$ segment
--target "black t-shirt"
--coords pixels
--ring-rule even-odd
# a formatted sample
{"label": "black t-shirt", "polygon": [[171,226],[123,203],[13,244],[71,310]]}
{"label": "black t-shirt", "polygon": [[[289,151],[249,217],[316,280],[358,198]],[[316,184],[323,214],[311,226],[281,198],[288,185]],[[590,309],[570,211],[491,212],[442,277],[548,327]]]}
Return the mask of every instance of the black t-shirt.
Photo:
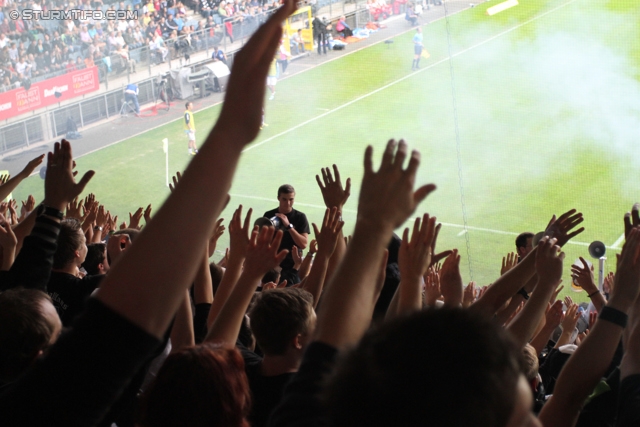
{"label": "black t-shirt", "polygon": [[70,274],[59,272],[52,272],[47,287],[47,292],[51,298],[53,303],[64,326],[66,327],[70,326],[74,318],[83,311],[86,301],[93,291],[98,287],[104,275],[88,276],[81,279]]}
{"label": "black t-shirt", "polygon": [[252,405],[249,420],[252,427],[265,427],[271,413],[280,402],[282,398],[285,386],[296,373],[288,373],[272,376],[264,376],[261,372],[261,368],[262,358],[239,343],[236,344],[243,357],[245,364],[245,368],[252,396]]}
{"label": "black t-shirt", "polygon": [[620,386],[619,397],[619,404],[617,421],[616,426],[622,427],[631,426],[638,426],[640,422],[640,374],[634,374],[622,379]]}
{"label": "black t-shirt", "polygon": [[[292,211],[285,215],[290,223],[294,225],[295,230],[300,234],[304,233],[309,234],[310,230],[309,224],[305,214],[292,208]],[[295,243],[291,235],[288,231],[285,231],[280,245],[279,250],[287,249],[289,252],[286,257],[280,265],[284,269],[289,269],[293,268],[294,264],[291,252],[291,250]],[[264,217],[271,218],[275,216],[275,214],[279,212],[278,208],[265,212]]]}

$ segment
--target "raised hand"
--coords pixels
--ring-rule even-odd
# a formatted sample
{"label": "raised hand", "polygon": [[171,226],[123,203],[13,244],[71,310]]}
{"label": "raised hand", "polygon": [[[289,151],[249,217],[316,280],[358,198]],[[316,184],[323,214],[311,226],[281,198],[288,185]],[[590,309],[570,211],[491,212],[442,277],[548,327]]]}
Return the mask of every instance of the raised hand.
{"label": "raised hand", "polygon": [[608,304],[617,303],[614,307],[620,305],[620,309],[626,310],[636,300],[640,286],[640,227],[633,227],[629,233],[626,241],[623,247],[615,277],[613,293]]}
{"label": "raised hand", "polygon": [[107,251],[111,265],[113,265],[123,252],[129,248],[131,244],[131,240],[129,234],[117,234],[110,237],[107,243]]}
{"label": "raised hand", "polygon": [[511,252],[506,255],[506,256],[502,258],[502,265],[500,275],[502,275],[517,265],[518,261],[518,257],[516,252]]}
{"label": "raised hand", "polygon": [[106,210],[104,205],[99,205],[97,212],[95,221],[97,226],[102,227],[104,232],[105,228],[109,218],[108,211]]}
{"label": "raised hand", "polygon": [[216,222],[211,236],[208,243],[208,255],[210,258],[214,254],[217,244],[218,239],[223,235],[226,229],[223,224],[224,218],[219,218]]}
{"label": "raised hand", "polygon": [[451,255],[444,260],[440,276],[440,286],[444,300],[445,306],[457,307],[462,303],[463,295],[463,284],[459,268],[460,256],[457,249],[454,249]]}
{"label": "raised hand", "polygon": [[432,249],[432,244],[435,236],[436,222],[436,217],[431,217],[426,213],[422,219],[416,218],[414,222],[413,230],[409,240],[409,229],[405,228],[398,256],[398,262],[401,275],[403,281],[409,280],[413,282],[419,283],[422,276],[424,276],[431,263]]}
{"label": "raised hand", "polygon": [[435,307],[437,301],[442,295],[440,288],[440,282],[439,273],[431,266],[424,277],[425,287],[425,305],[428,307]]}
{"label": "raised hand", "polygon": [[294,263],[294,269],[299,271],[301,265],[303,261],[303,259],[297,246],[293,245],[291,250],[292,256]]}
{"label": "raised hand", "polygon": [[180,172],[176,172],[176,175],[172,177],[172,183],[169,184],[170,191],[174,191],[174,190],[176,187],[181,178],[181,174]]}
{"label": "raised hand", "polygon": [[573,305],[574,303],[571,297],[569,296],[565,296],[564,301],[564,303],[567,308]]}
{"label": "raised hand", "polygon": [[311,240],[308,252],[310,255],[314,255],[317,252],[318,248],[317,240],[316,239],[312,239],[314,240]]}
{"label": "raised hand", "polygon": [[571,304],[568,308],[566,312],[563,320],[561,323],[563,331],[568,331],[573,332],[581,315],[579,311],[579,306],[576,304]]}
{"label": "raised hand", "polygon": [[475,300],[476,290],[475,285],[477,284],[473,281],[472,281],[464,288],[463,295],[462,307],[464,308],[468,308]]}
{"label": "raised hand", "polygon": [[44,158],[44,154],[42,154],[37,157],[31,160],[23,169],[19,174],[21,177],[25,178],[29,177],[38,166],[42,163]]}
{"label": "raised hand", "polygon": [[21,214],[21,218],[24,218],[23,219],[31,212],[35,209],[35,198],[31,195],[29,195],[26,201],[22,201]]}
{"label": "raised hand", "polygon": [[252,209],[249,209],[246,216],[243,224],[241,223],[242,213],[242,205],[239,205],[238,209],[235,211],[229,224],[230,242],[230,258],[240,259],[244,259],[246,255],[250,241],[249,233],[251,229],[250,223],[252,211]]}
{"label": "raised hand", "polygon": [[559,293],[563,290],[564,286],[559,284],[563,281],[561,280],[556,289],[552,294],[549,302],[553,305],[556,301]]}
{"label": "raised hand", "polygon": [[555,330],[555,328],[561,324],[564,318],[562,303],[561,301],[556,301],[552,304],[551,304],[545,314],[545,327],[551,330]]}
{"label": "raised hand", "polygon": [[71,146],[69,142],[63,139],[60,143],[55,143],[53,152],[48,153],[47,165],[45,181],[45,191],[44,204],[63,212],[67,205],[82,192],[87,184],[96,172],[90,171],[85,173],[78,183],[75,182],[73,169],[74,165]]}
{"label": "raised hand", "polygon": [[82,200],[76,197],[68,203],[65,217],[70,218],[83,219],[84,215],[81,213],[84,208],[84,200]]}
{"label": "raised hand", "polygon": [[632,208],[632,212],[624,214],[625,236],[627,238],[630,232],[631,232],[632,228],[640,226],[640,203],[635,203]]}
{"label": "raised hand", "polygon": [[443,259],[450,255],[453,252],[450,250],[446,250],[440,253],[436,253],[436,246],[437,240],[442,224],[437,224],[435,229],[435,233],[432,244],[431,251],[432,255],[430,265],[436,265]]}
{"label": "raised hand", "polygon": [[584,220],[582,214],[573,209],[572,209],[562,214],[558,219],[554,214],[551,219],[544,233],[545,236],[556,239],[557,240],[556,244],[560,247],[564,246],[569,240],[584,231],[584,226],[572,232],[570,231],[573,229]]}
{"label": "raised hand", "polygon": [[129,213],[130,222],[129,223],[129,228],[136,229],[140,230],[140,220],[142,219],[143,213],[143,209],[144,208],[140,207],[133,213]]}
{"label": "raised hand", "polygon": [[153,205],[149,204],[144,211],[143,218],[144,216],[145,224],[147,224],[151,221],[152,206]]}
{"label": "raised hand", "polygon": [[8,271],[11,267],[15,258],[17,243],[18,245],[18,240],[12,229],[11,225],[3,218],[1,218],[0,229],[0,246],[2,257],[1,259],[0,270]]}
{"label": "raised hand", "polygon": [[575,283],[583,289],[589,294],[598,289],[595,283],[593,271],[589,266],[587,262],[584,258],[580,257],[580,260],[583,266],[572,265],[571,269],[572,273],[572,277]]}
{"label": "raised hand", "polygon": [[563,262],[565,256],[564,252],[560,252],[560,247],[556,238],[543,237],[539,243],[537,249],[535,264],[537,273],[539,278],[538,285],[551,286],[555,289],[561,279]]}
{"label": "raised hand", "polygon": [[615,275],[612,271],[605,276],[603,283],[603,290],[606,294],[610,294],[613,292],[615,279]]}
{"label": "raised hand", "polygon": [[8,203],[8,208],[10,216],[11,224],[16,225],[18,222],[17,207],[17,203],[14,198]]}
{"label": "raised hand", "polygon": [[[412,151],[407,168],[403,170],[403,165],[408,154],[406,144],[403,139],[398,143],[391,139],[387,145],[378,171],[374,173],[372,160],[373,154],[373,148],[368,146],[365,153],[364,174],[359,199],[358,212],[359,220],[368,222],[377,226],[384,226],[384,229],[395,229],[404,223],[408,217],[412,215],[418,204],[437,188],[432,184],[420,187],[414,193],[413,188],[416,174],[420,161],[420,155],[416,150]],[[379,203],[382,199],[385,203]]]}
{"label": "raised hand", "polygon": [[269,67],[277,49],[282,35],[282,23],[289,15],[295,11],[297,2],[293,0],[285,0],[282,5],[254,34],[245,46],[234,57],[234,70],[228,82],[226,95],[220,116],[214,128],[214,132],[224,135],[238,144],[244,145],[256,138],[262,122],[263,102],[265,91],[265,82]]}
{"label": "raised hand", "polygon": [[347,178],[346,183],[346,187],[343,187],[338,167],[334,163],[333,167],[334,173],[333,175],[328,167],[321,169],[322,177],[322,181],[318,175],[316,175],[316,180],[321,191],[324,201],[326,207],[330,209],[334,207],[341,211],[343,207],[350,195],[351,179]]}
{"label": "raised hand", "polygon": [[334,251],[344,223],[341,219],[341,213],[337,208],[333,207],[333,208],[325,210],[321,231],[319,231],[315,223],[312,224],[316,238],[318,250],[323,252],[329,258]]}
{"label": "raised hand", "polygon": [[270,270],[276,267],[283,261],[289,250],[278,251],[283,234],[279,229],[276,233],[274,227],[262,227],[259,231],[256,227],[251,234],[248,244],[244,271],[248,274],[260,277]]}

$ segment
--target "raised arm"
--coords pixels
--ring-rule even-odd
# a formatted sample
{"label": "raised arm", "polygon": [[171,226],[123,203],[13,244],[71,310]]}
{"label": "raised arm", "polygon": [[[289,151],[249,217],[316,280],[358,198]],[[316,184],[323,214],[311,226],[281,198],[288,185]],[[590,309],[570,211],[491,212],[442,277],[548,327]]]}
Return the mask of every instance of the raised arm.
{"label": "raised arm", "polygon": [[546,237],[541,239],[537,247],[536,256],[536,269],[538,282],[532,295],[523,308],[513,321],[508,328],[519,347],[523,347],[531,340],[540,320],[544,315],[549,301],[561,278],[563,262],[565,255],[556,244],[556,239]]}
{"label": "raised arm", "polygon": [[209,329],[212,325],[240,277],[250,241],[250,224],[252,209],[249,209],[245,218],[244,223],[241,222],[242,214],[242,204],[234,213],[229,225],[230,242],[229,257],[225,272],[218,287],[215,298],[208,316],[207,323]]}
{"label": "raised arm", "polygon": [[277,252],[283,235],[282,231],[275,232],[274,227],[262,227],[259,231],[256,226],[251,236],[244,270],[231,294],[214,321],[205,341],[219,343],[225,348],[234,348],[245,313],[257,286],[265,273],[279,265],[286,256],[288,251]]}
{"label": "raised arm", "polygon": [[[336,207],[340,212],[344,212],[344,206],[350,197],[351,191],[351,178],[346,178],[346,184],[343,186],[340,173],[338,167],[334,163],[333,168],[333,175],[329,167],[321,169],[322,181],[319,175],[316,175],[316,180],[320,189],[326,207],[330,209]],[[343,234],[341,230],[340,239],[337,244],[329,263],[327,270],[327,278],[331,278],[344,256],[346,249],[346,243],[342,238]]]}
{"label": "raised arm", "polygon": [[[534,248],[521,262],[501,276],[483,295],[471,308],[492,317],[498,309],[511,297],[524,301],[537,281],[529,281],[535,273],[535,260],[537,248]],[[556,238],[556,245],[561,247],[568,242],[571,238],[584,231],[583,227],[574,230],[583,220],[582,214],[573,209],[566,212],[558,218],[554,214],[545,231],[545,236]]]}
{"label": "raised arm", "polygon": [[321,231],[319,231],[315,223],[312,223],[318,244],[318,251],[308,277],[304,284],[303,288],[313,295],[314,308],[317,307],[323,288],[330,259],[337,245],[341,240],[341,232],[344,222],[340,220],[341,213],[335,208],[325,210]]}
{"label": "raised arm", "polygon": [[[193,158],[178,185],[129,249],[122,254],[102,283],[95,297],[89,301],[88,308],[76,321],[72,330],[60,338],[38,365],[12,385],[11,391],[0,396],[0,410],[13,420],[7,425],[95,425],[161,340],[194,277],[215,221],[224,205],[234,172],[244,146],[253,140],[259,131],[267,71],[282,34],[282,22],[297,8],[294,0],[287,0],[257,31],[236,57],[225,100],[219,119],[197,156]],[[75,390],[75,400],[60,391],[61,384],[68,390]],[[64,166],[71,174],[71,156]],[[48,421],[33,422],[34,417],[44,418]],[[71,414],[73,422],[66,422]]]}
{"label": "raised arm", "polygon": [[600,312],[606,304],[604,296],[600,291],[595,283],[593,272],[587,263],[581,256],[580,259],[582,266],[574,265],[571,266],[573,280],[587,293],[597,311]]}
{"label": "raised arm", "polygon": [[[423,186],[414,192],[413,187],[419,162],[419,155],[417,151],[412,151],[407,169],[402,169],[407,156],[407,146],[403,140],[398,144],[392,140],[387,145],[378,171],[374,173],[372,161],[373,148],[369,146],[365,154],[365,170],[359,199],[358,216],[353,236],[342,263],[327,286],[319,312],[316,339],[335,348],[341,349],[356,343],[369,326],[379,290],[374,287],[378,273],[372,266],[380,264],[387,244],[395,228],[401,225],[415,210],[418,204],[435,189],[434,184]],[[386,201],[382,206],[380,200]]]}
{"label": "raised arm", "polygon": [[411,239],[409,236],[409,229],[405,227],[398,256],[398,263],[400,271],[401,280],[397,290],[397,300],[396,313],[391,313],[391,305],[387,313],[387,317],[408,313],[422,308],[422,292],[423,278],[431,262],[431,251],[436,229],[436,217],[430,217],[427,213],[421,218],[415,218]]}
{"label": "raised arm", "polygon": [[23,180],[31,175],[37,166],[41,164],[44,158],[44,154],[42,154],[32,160],[25,166],[23,170],[13,177],[8,180],[7,182],[0,186],[0,200],[3,200],[7,198]]}
{"label": "raised arm", "polygon": [[640,228],[634,227],[628,234],[627,240],[623,248],[615,277],[616,281],[613,294],[594,325],[587,336],[563,368],[554,389],[554,394],[543,408],[539,418],[545,427],[565,427],[574,425],[584,402],[608,368],[620,340],[627,321],[627,312],[638,296],[640,288]]}

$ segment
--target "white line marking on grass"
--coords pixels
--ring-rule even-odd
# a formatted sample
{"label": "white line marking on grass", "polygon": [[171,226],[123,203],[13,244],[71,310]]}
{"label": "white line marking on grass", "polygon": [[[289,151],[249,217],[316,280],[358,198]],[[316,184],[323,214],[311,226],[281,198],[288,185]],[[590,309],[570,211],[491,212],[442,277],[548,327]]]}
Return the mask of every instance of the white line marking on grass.
{"label": "white line marking on grass", "polygon": [[[370,45],[360,47],[340,56],[338,56],[322,63],[309,66],[308,69],[312,69],[356,53],[360,51],[382,43],[395,37],[399,37],[406,33],[415,30],[411,28],[406,31],[382,39]],[[162,127],[168,124],[182,120],[182,116],[170,121],[153,127],[125,138],[92,150],[75,158],[80,158],[124,141],[134,138]],[[529,23],[578,0],[569,0],[569,1],[545,13],[508,30],[458,53],[452,56],[455,57],[467,51],[479,46]],[[420,72],[428,69],[442,62],[449,60],[449,56],[437,63],[413,73],[382,88],[348,103],[350,105],[355,102],[399,82]],[[295,127],[293,130],[331,113],[348,106],[344,105]],[[454,13],[429,22],[429,24],[451,17],[470,9],[470,6]],[[224,101],[219,101],[197,111],[198,112],[204,111],[214,107],[222,103]],[[307,71],[306,69],[298,72],[291,74],[281,80],[287,79]],[[276,137],[285,134],[282,133],[268,139],[272,141]],[[248,147],[243,151],[247,151],[257,146],[257,145]]]}
{"label": "white line marking on grass", "polygon": [[624,232],[613,244],[611,247],[613,249],[618,249],[620,248],[620,244],[624,241],[625,236]]}
{"label": "white line marking on grass", "polygon": [[[463,230],[456,235],[461,236],[470,231],[486,232],[488,233],[512,236],[518,236],[520,233],[492,229],[480,227],[468,226],[465,229],[464,225],[451,223],[441,222],[443,227],[462,228]],[[235,197],[256,200],[266,201],[275,203],[275,199],[257,196],[230,193],[230,197]],[[297,202],[295,202],[296,205],[324,210],[327,208],[320,205]],[[589,246],[589,243],[574,241],[569,241],[568,244],[583,246]],[[352,209],[343,209],[343,212],[357,213],[357,211]],[[414,218],[409,218],[405,223],[409,225],[414,223]],[[613,247],[606,247],[614,250],[619,248]]]}
{"label": "white line marking on grass", "polygon": [[408,79],[420,73],[435,67],[467,52],[484,45],[494,40],[518,29],[528,24],[546,16],[578,0],[570,0],[542,14],[528,20],[516,26],[502,32],[483,41],[444,58],[428,66],[389,83],[377,89],[356,98],[329,111],[307,120],[286,130],[244,149],[243,152],[249,151],[271,141],[294,131],[306,125],[343,109],[353,104],[380,92]]}

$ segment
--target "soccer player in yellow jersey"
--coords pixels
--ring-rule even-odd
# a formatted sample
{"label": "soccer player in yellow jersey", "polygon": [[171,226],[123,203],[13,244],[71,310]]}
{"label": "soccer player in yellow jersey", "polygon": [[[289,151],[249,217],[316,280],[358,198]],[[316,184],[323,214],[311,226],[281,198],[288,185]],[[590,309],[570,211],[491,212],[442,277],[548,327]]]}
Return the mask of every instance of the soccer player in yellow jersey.
{"label": "soccer player in yellow jersey", "polygon": [[185,104],[186,109],[184,115],[184,128],[189,140],[188,144],[189,154],[194,155],[198,153],[196,145],[195,128],[195,121],[194,116],[192,111],[193,105],[190,101]]}

